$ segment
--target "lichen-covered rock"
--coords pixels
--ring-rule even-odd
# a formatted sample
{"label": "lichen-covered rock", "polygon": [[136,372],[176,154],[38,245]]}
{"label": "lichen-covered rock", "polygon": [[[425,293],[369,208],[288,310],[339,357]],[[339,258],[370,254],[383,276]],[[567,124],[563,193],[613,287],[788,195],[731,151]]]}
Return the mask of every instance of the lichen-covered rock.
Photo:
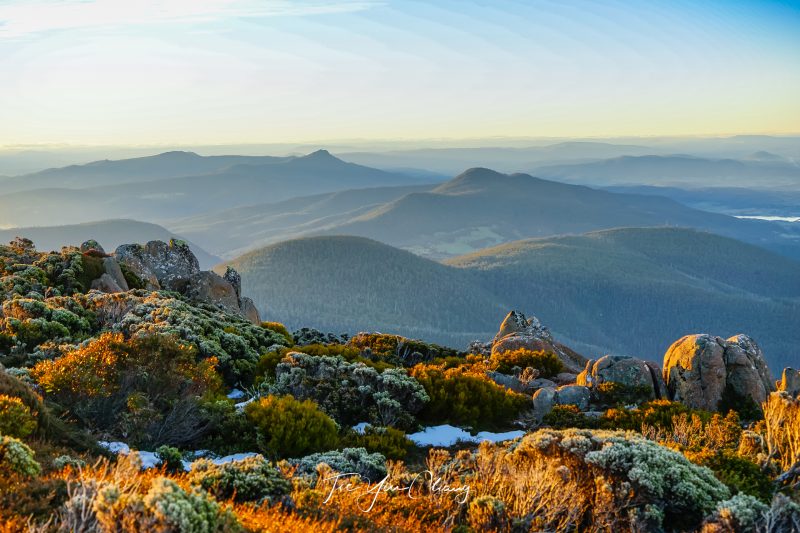
{"label": "lichen-covered rock", "polygon": [[[662,387],[661,383],[657,382],[651,367],[646,361],[625,355],[606,355],[597,360],[589,360],[586,366],[576,379],[577,384],[595,388],[602,383],[609,382],[619,383],[628,387],[646,387],[651,391],[650,395],[651,399],[661,398]],[[660,368],[657,374],[660,378]]]}
{"label": "lichen-covered rock", "polygon": [[794,369],[790,367],[786,367],[783,372],[781,380],[777,382],[777,389],[786,393],[793,397],[800,395],[800,371]]}
{"label": "lichen-covered rock", "polygon": [[573,405],[577,407],[582,411],[586,411],[589,407],[590,395],[590,391],[588,387],[580,385],[565,385],[556,389],[555,402],[559,405]]}
{"label": "lichen-covered rock", "polygon": [[144,255],[144,247],[139,244],[123,244],[116,249],[113,255],[118,262],[125,265],[126,267],[143,281],[147,290],[160,290],[161,286],[155,273],[152,269],[149,263],[149,259]]}
{"label": "lichen-covered rock", "polygon": [[103,273],[100,278],[93,280],[90,288],[93,290],[97,290],[106,293],[113,293],[124,292],[124,289],[120,287],[112,277],[107,273]]}
{"label": "lichen-covered rock", "polygon": [[103,259],[104,269],[106,274],[111,277],[114,281],[121,289],[123,291],[129,290],[129,286],[119,265],[115,259],[111,257],[107,257]]}
{"label": "lichen-covered rock", "polygon": [[155,288],[151,278],[155,277],[160,288],[179,291],[183,290],[188,281],[200,272],[198,260],[185,242],[172,239],[168,244],[162,241],[150,241],[144,246],[136,244],[130,245],[121,245],[115,252],[116,259],[127,266],[142,279],[149,282]]}
{"label": "lichen-covered rock", "polygon": [[576,352],[554,340],[549,330],[535,317],[528,318],[522,313],[518,311],[511,311],[505,318],[492,342],[491,355],[522,349],[533,351],[551,352],[558,356],[567,371],[575,373],[580,372],[585,365],[586,359]]}
{"label": "lichen-covered rock", "polygon": [[260,325],[262,321],[259,312],[252,299],[248,297],[241,297],[240,308],[242,314],[246,318],[252,323],[256,325]]}
{"label": "lichen-covered rock", "polygon": [[745,335],[737,335],[726,340],[706,334],[685,336],[674,343],[667,351],[664,358],[663,374],[670,398],[683,403],[690,407],[715,411],[727,388],[729,393],[741,398],[752,400],[757,405],[765,401],[769,393],[774,387],[762,352],[755,342]]}
{"label": "lichen-covered rock", "polygon": [[84,242],[80,245],[80,252],[85,253],[95,252],[101,254],[105,254],[103,247],[95,240],[91,239]]}

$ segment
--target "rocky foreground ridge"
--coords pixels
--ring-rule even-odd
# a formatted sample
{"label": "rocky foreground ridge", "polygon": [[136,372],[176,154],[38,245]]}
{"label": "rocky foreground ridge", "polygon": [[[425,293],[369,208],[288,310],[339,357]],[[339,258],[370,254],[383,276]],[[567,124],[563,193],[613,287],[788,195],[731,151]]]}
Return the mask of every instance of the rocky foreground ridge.
{"label": "rocky foreground ridge", "polygon": [[572,405],[590,414],[603,384],[616,383],[629,390],[638,390],[643,399],[662,399],[679,402],[691,408],[712,411],[744,404],[757,410],[776,391],[784,391],[794,398],[800,391],[800,375],[797,370],[786,368],[777,384],[772,378],[763,353],[755,340],[742,333],[726,339],[707,334],[687,335],[673,343],[665,353],[662,368],[653,362],[626,355],[606,355],[596,360],[589,360],[555,340],[549,330],[535,317],[527,317],[519,311],[511,311],[504,320],[491,343],[473,342],[470,348],[486,355],[494,355],[520,349],[549,352],[557,355],[566,371],[550,379],[539,378],[528,372],[527,379],[522,379],[525,369],[518,368],[515,377],[492,372],[488,375],[496,382],[517,391],[532,392],[535,418],[540,421],[557,405]]}

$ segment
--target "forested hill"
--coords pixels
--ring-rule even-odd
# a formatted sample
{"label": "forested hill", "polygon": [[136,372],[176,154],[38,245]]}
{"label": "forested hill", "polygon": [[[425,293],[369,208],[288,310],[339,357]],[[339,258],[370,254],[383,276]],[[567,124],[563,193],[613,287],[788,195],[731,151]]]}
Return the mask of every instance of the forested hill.
{"label": "forested hill", "polygon": [[762,249],[731,239],[689,229],[652,228],[611,230],[576,236],[520,241],[438,263],[366,239],[349,237],[318,237],[284,242],[247,254],[231,263],[242,273],[244,290],[253,297],[263,314],[296,326],[309,325],[335,331],[382,330],[420,337],[461,347],[474,338],[490,336],[507,308],[520,308],[536,314],[560,336],[590,356],[613,351],[659,360],[671,342],[688,332],[707,332],[726,337],[745,331],[761,343],[774,367],[791,363],[800,335],[800,264]]}

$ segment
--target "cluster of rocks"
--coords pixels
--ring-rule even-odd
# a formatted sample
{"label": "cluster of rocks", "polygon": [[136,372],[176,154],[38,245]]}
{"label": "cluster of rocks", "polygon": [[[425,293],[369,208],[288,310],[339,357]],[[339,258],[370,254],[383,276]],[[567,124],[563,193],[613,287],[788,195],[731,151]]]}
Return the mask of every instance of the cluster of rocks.
{"label": "cluster of rocks", "polygon": [[127,269],[141,280],[146,290],[168,290],[177,292],[194,301],[210,304],[229,311],[241,314],[254,324],[260,324],[261,320],[257,309],[251,299],[241,295],[241,276],[229,266],[223,277],[212,271],[200,271],[198,259],[185,242],[173,239],[168,243],[156,240],[144,244],[121,244],[112,255],[106,254],[100,244],[93,240],[84,242],[81,246],[81,252],[89,256],[102,258],[104,271],[100,277],[92,281],[91,289],[107,293],[123,292],[130,289],[122,269]]}
{"label": "cluster of rocks", "polygon": [[534,351],[551,352],[558,356],[567,371],[551,379],[542,378],[528,369],[524,375],[507,375],[490,371],[487,376],[497,383],[517,392],[532,393],[534,418],[540,420],[557,405],[574,405],[582,411],[590,411],[603,383],[617,383],[627,390],[641,391],[645,399],[666,399],[680,402],[692,408],[717,411],[725,396],[760,406],[776,388],[794,397],[800,395],[800,372],[791,368],[785,369],[781,381],[773,382],[763,353],[755,341],[746,335],[739,335],[726,339],[705,334],[688,335],[675,342],[665,353],[662,370],[656,363],[625,355],[607,355],[596,360],[589,360],[554,340],[549,330],[534,317],[528,318],[521,312],[512,311],[506,317],[491,343],[473,342],[470,351],[488,356],[522,348]]}

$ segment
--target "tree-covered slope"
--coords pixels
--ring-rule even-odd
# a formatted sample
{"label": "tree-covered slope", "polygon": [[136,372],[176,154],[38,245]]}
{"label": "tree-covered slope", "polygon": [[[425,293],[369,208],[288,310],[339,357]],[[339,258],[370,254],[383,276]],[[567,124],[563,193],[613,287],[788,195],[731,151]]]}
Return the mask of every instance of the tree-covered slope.
{"label": "tree-covered slope", "polygon": [[488,325],[495,327],[507,310],[473,280],[470,272],[457,270],[371,240],[355,237],[312,237],[278,243],[244,255],[230,263],[242,274],[244,292],[255,300],[263,315],[286,323],[292,327],[310,326],[335,331],[377,330],[387,332],[404,332],[410,336],[429,339],[474,338],[486,332]]}
{"label": "tree-covered slope", "polygon": [[590,356],[606,352],[625,353],[659,361],[670,343],[689,332],[706,332],[726,336],[744,332],[759,340],[774,367],[790,363],[800,337],[800,264],[767,251],[735,240],[689,229],[654,228],[609,230],[582,235],[521,241],[488,249],[439,264],[366,239],[349,237],[316,237],[280,243],[252,252],[232,262],[242,275],[245,292],[253,296],[263,314],[293,325],[305,324],[336,331],[385,330],[463,347],[471,339],[493,335],[498,320],[508,309],[517,308],[536,314],[563,340]]}

